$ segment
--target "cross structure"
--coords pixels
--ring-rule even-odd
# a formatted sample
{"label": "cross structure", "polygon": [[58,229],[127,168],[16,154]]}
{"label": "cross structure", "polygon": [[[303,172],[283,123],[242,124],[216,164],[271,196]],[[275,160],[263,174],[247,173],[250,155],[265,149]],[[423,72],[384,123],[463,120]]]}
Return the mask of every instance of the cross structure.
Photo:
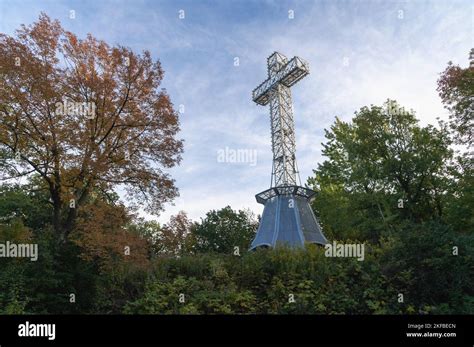
{"label": "cross structure", "polygon": [[265,206],[257,234],[252,244],[251,249],[259,247],[275,247],[281,244],[286,244],[290,246],[304,247],[306,242],[321,244],[327,243],[309,203],[316,193],[312,190],[301,186],[295,155],[296,149],[291,88],[295,84],[309,73],[309,64],[297,56],[289,60],[281,53],[275,52],[267,59],[268,67],[268,78],[255,89],[252,94],[253,101],[259,105],[270,105],[270,116],[273,159],[271,188],[256,195],[257,201]]}

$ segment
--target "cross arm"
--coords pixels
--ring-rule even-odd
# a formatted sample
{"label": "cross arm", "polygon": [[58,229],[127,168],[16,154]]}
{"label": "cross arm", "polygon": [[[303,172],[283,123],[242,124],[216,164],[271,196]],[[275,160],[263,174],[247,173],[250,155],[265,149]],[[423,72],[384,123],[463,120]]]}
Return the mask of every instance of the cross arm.
{"label": "cross arm", "polygon": [[309,66],[307,62],[302,59],[298,57],[294,57],[274,75],[270,77],[261,84],[256,88],[252,91],[252,97],[253,101],[260,105],[264,105],[268,104],[270,97],[269,93],[276,83],[281,83],[287,87],[290,87],[303,78],[309,73]]}

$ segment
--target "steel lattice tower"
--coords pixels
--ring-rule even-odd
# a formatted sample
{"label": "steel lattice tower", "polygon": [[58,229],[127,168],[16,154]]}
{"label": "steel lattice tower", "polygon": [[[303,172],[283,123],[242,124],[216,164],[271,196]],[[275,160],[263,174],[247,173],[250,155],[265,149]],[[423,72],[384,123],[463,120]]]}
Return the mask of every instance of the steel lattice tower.
{"label": "steel lattice tower", "polygon": [[290,88],[309,73],[308,63],[296,56],[289,61],[282,53],[275,52],[267,59],[268,67],[268,78],[253,91],[252,98],[255,103],[265,106],[270,103],[270,113],[273,162],[271,188],[256,195],[257,201],[265,206],[257,234],[251,246],[251,250],[258,247],[275,247],[281,244],[286,244],[292,246],[303,247],[306,242],[321,244],[327,243],[309,203],[316,193],[312,190],[301,186],[295,155],[296,149],[292,97]]}

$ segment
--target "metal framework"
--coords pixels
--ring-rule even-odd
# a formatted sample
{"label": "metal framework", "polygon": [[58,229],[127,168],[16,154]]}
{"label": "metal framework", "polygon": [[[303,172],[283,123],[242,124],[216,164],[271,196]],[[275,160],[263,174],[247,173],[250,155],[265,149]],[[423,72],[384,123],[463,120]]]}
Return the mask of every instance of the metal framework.
{"label": "metal framework", "polygon": [[254,102],[260,105],[270,105],[271,132],[273,157],[272,180],[270,188],[256,195],[257,202],[265,206],[256,236],[251,245],[251,250],[260,247],[275,247],[284,244],[294,247],[304,247],[306,243],[325,245],[327,241],[309,203],[317,193],[310,189],[300,186],[299,177],[295,155],[295,135],[291,92],[290,88],[309,73],[309,66],[305,61],[297,57],[290,60],[280,53],[275,52],[267,59],[268,71],[268,78],[253,91],[252,98]]}
{"label": "metal framework", "polygon": [[299,57],[295,57],[289,61],[283,54],[275,52],[267,59],[268,71],[268,78],[256,88],[253,91],[252,96],[254,102],[260,105],[265,105],[270,104],[271,131],[273,158],[272,181],[271,185],[276,187],[290,185],[297,185],[298,173],[295,154],[296,149],[294,125],[292,99],[290,87],[309,74],[309,67],[307,63]]}

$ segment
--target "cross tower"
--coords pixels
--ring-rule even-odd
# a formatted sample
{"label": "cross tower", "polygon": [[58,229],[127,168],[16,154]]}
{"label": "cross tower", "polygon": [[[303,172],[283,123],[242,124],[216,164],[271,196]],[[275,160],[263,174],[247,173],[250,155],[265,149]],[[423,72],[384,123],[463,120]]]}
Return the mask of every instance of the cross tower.
{"label": "cross tower", "polygon": [[270,103],[270,114],[273,160],[271,188],[256,195],[257,201],[265,206],[257,234],[252,244],[251,249],[259,247],[275,247],[280,244],[286,244],[292,246],[303,247],[306,242],[322,244],[327,243],[309,203],[316,193],[312,190],[301,186],[295,155],[296,150],[292,100],[290,88],[309,73],[309,64],[297,56],[289,60],[281,53],[275,52],[267,59],[268,69],[268,78],[253,91],[252,98],[255,103],[265,106]]}

